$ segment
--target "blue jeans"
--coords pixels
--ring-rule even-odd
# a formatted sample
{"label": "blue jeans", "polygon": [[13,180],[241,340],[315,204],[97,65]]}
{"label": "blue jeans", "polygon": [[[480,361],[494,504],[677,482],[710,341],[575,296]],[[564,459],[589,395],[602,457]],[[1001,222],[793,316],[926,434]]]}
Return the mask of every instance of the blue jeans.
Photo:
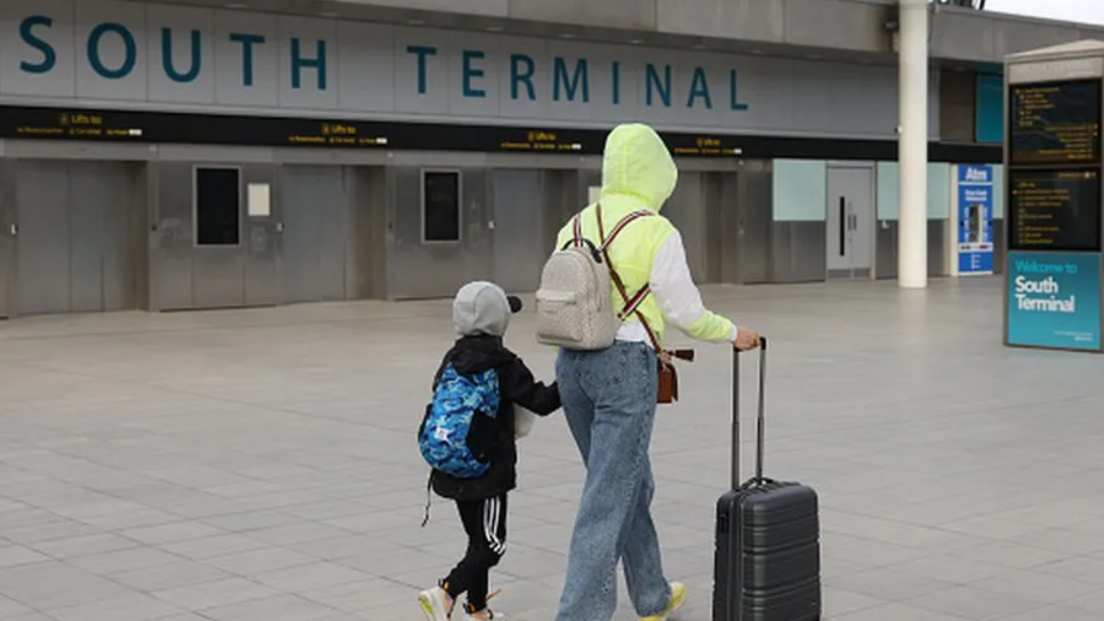
{"label": "blue jeans", "polygon": [[638,617],[657,615],[667,606],[671,592],[663,573],[658,538],[650,512],[655,486],[648,455],[656,408],[657,372],[656,356],[646,344],[618,342],[606,350],[594,352],[561,351],[555,369],[565,415],[586,467],[587,474],[572,537],[566,580],[556,621],[610,621],[617,607],[617,561],[623,562],[628,590]]}

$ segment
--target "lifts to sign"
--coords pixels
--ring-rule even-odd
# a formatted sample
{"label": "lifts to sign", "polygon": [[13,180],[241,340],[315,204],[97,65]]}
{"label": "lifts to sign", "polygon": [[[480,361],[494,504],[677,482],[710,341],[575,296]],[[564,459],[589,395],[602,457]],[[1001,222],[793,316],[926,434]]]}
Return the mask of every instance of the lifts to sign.
{"label": "lifts to sign", "polygon": [[[492,60],[484,49],[461,49],[455,52],[459,61],[459,80],[448,80],[449,88],[458,90],[464,99],[487,99],[490,86],[500,83],[511,100],[527,102],[545,101],[587,104],[599,102],[597,80],[603,80],[601,100],[617,107],[639,80],[641,105],[648,108],[746,111],[750,108],[741,98],[737,69],[707,71],[703,66],[677,67],[659,62],[629,63],[618,60],[595,61],[584,57],[553,56],[543,60],[517,50]],[[140,71],[141,54],[148,53],[133,30],[122,23],[102,20],[77,37],[77,52],[84,55],[92,72],[104,80],[120,81]],[[213,44],[211,32],[166,26],[148,29],[147,36],[157,37],[149,48],[151,72],[155,66],[174,84],[196,83],[205,70],[203,48]],[[290,36],[286,78],[293,90],[314,89],[319,92],[331,91],[341,50],[326,40]],[[63,36],[51,16],[39,14],[26,16],[19,23],[19,35],[24,48],[18,62],[19,71],[29,75],[48,75],[58,67]],[[236,65],[243,89],[256,86],[259,58],[265,47],[279,44],[263,34],[242,31],[223,33],[238,58],[223,58],[220,48],[215,63],[219,67]],[[450,53],[434,44],[410,44],[396,49],[396,71],[413,69],[417,95],[447,98],[448,93],[435,91],[430,79],[430,63]],[[493,67],[499,67],[509,75],[502,80],[491,72]],[[630,84],[630,71],[636,74]]]}

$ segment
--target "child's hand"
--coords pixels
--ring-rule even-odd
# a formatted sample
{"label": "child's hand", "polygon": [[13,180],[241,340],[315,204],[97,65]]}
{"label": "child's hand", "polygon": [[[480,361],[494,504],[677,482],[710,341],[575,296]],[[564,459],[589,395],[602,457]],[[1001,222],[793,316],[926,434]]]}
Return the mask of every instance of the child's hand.
{"label": "child's hand", "polygon": [[530,432],[536,420],[536,415],[529,410],[519,405],[514,404],[514,417],[515,437],[520,439],[526,437]]}

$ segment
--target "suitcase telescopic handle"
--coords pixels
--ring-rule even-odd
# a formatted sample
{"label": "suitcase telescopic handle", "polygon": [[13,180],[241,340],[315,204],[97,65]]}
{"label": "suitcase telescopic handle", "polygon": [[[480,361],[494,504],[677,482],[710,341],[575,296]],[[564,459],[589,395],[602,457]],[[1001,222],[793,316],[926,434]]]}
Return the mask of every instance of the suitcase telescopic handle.
{"label": "suitcase telescopic handle", "polygon": [[[765,395],[766,361],[768,345],[767,337],[761,337],[759,345],[758,393],[757,412],[756,470],[755,477],[747,483],[755,485],[768,481],[763,476],[763,470],[765,435]],[[740,489],[742,485],[740,478],[740,369],[739,361],[741,352],[734,349],[732,387],[733,385],[732,406],[732,451],[731,488],[735,490]]]}

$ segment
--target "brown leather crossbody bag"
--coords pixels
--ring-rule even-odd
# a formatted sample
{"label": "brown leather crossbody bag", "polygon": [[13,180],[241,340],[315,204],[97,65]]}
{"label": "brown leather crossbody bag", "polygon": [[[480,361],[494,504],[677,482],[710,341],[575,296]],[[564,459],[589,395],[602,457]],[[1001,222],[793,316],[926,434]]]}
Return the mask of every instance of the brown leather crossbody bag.
{"label": "brown leather crossbody bag", "polygon": [[651,294],[650,285],[646,284],[636,295],[630,298],[623,282],[613,265],[608,253],[600,203],[596,207],[596,215],[601,243],[602,254],[611,278],[625,304],[624,309],[618,316],[622,320],[634,313],[646,330],[657,357],[658,384],[657,404],[669,404],[678,400],[679,394],[677,371],[673,363],[674,358],[693,362],[696,353],[691,349],[667,350],[663,349],[653,329],[639,310],[639,305]]}

